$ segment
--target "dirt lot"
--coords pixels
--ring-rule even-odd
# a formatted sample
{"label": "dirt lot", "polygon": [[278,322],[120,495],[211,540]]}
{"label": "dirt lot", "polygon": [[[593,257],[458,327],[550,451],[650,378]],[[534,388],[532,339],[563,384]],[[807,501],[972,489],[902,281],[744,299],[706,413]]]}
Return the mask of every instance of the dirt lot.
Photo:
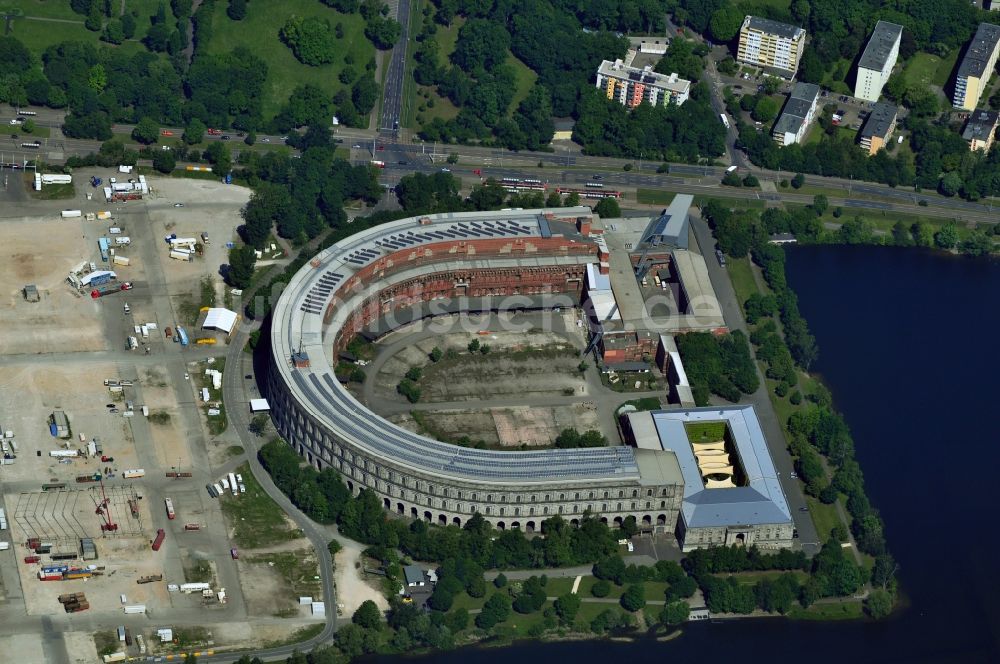
{"label": "dirt lot", "polygon": [[[137,462],[130,427],[122,414],[110,414],[107,403],[118,403],[103,384],[103,377],[118,377],[117,367],[109,363],[91,363],[72,365],[52,363],[6,365],[0,371],[0,415],[4,429],[13,431],[18,447],[16,463],[0,467],[0,478],[6,481],[35,480],[41,483],[53,477],[71,481],[79,474],[92,473],[105,466],[97,459],[77,459],[65,465],[48,455],[49,451],[59,449],[61,440],[50,436],[47,421],[53,410],[62,409],[68,416],[73,437],[68,441],[73,449],[83,447],[78,436],[83,432],[87,440],[98,436],[103,446],[104,454],[115,457],[114,469],[131,468]],[[117,395],[118,401],[124,401],[124,397]]]}
{"label": "dirt lot", "polygon": [[238,564],[243,592],[248,614],[255,616],[271,616],[283,618],[312,618],[310,605],[299,605],[298,597],[311,596],[317,601],[323,601],[321,582],[316,578],[319,570],[315,555],[308,541],[303,538],[260,550],[242,550]]}
{"label": "dirt lot", "polygon": [[466,436],[473,441],[481,441],[490,446],[506,446],[510,447],[551,445],[562,429],[573,428],[581,431],[600,428],[596,406],[590,403],[580,403],[566,406],[538,407],[496,408],[484,410],[421,411],[418,415],[419,421],[409,414],[393,416],[390,420],[413,431],[447,441]]}
{"label": "dirt lot", "polygon": [[179,409],[174,391],[169,387],[167,375],[165,369],[154,367],[140,367],[139,372],[142,385],[143,402],[150,410],[151,418],[147,420],[158,465],[164,468],[174,467],[179,459],[188,461],[192,458],[187,439],[179,429]]}
{"label": "dirt lot", "polygon": [[356,567],[361,561],[361,544],[351,543],[337,553],[334,560],[337,594],[338,610],[340,615],[350,617],[365,600],[373,600],[382,611],[388,610],[388,603],[382,592],[372,584],[361,578],[360,570]]}
{"label": "dirt lot", "polygon": [[[155,193],[150,202],[148,213],[154,237],[160,239],[172,233],[180,237],[200,238],[201,233],[208,232],[209,241],[204,246],[203,256],[191,262],[170,259],[165,242],[159,245],[161,249],[158,253],[170,291],[176,295],[187,293],[198,295],[200,281],[203,276],[210,276],[216,289],[216,301],[219,306],[223,306],[225,286],[219,273],[220,266],[228,262],[228,250],[225,245],[236,238],[235,228],[241,224],[240,209],[249,199],[251,191],[247,188],[205,180],[151,177],[148,182]],[[173,203],[183,203],[184,207],[174,208]]]}
{"label": "dirt lot", "polygon": [[[35,353],[57,351],[104,350],[107,346],[97,315],[99,304],[87,295],[77,293],[65,280],[70,269],[83,260],[93,260],[98,248],[84,237],[84,223],[78,219],[59,220],[47,217],[22,220],[5,220],[0,226],[0,280],[5,286],[0,294],[0,354]],[[25,302],[21,288],[27,284],[35,284],[42,296],[39,303]]]}

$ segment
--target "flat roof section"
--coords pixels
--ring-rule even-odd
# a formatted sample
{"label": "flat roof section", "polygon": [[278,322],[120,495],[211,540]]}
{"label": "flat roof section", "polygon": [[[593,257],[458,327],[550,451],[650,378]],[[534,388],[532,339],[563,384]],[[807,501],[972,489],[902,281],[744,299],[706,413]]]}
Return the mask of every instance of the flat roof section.
{"label": "flat roof section", "polygon": [[903,28],[901,25],[879,20],[876,25],[869,41],[859,61],[859,67],[870,70],[882,71],[896,43],[900,39]]}
{"label": "flat roof section", "polygon": [[885,137],[888,133],[890,128],[896,120],[897,116],[897,107],[892,104],[884,102],[877,102],[865,122],[861,130],[860,136],[863,138],[869,138],[874,136]]}
{"label": "flat roof section", "polygon": [[[674,453],[684,481],[684,497],[682,512],[687,527],[705,527],[738,525],[783,524],[792,522],[791,513],[781,487],[753,406],[712,407],[633,413],[627,415],[639,450],[663,449]],[[687,422],[713,422],[722,421],[727,424],[740,462],[747,478],[747,486],[711,489],[706,488],[685,427]]]}
{"label": "flat roof section", "polygon": [[746,15],[744,22],[743,27],[755,30],[785,38],[796,40],[805,32],[803,28],[761,17]]}
{"label": "flat roof section", "polygon": [[984,22],[980,24],[972,40],[969,44],[965,55],[959,67],[957,77],[963,77],[972,76],[978,78],[990,75],[986,71],[986,67],[991,55],[1000,42],[1000,26]]}

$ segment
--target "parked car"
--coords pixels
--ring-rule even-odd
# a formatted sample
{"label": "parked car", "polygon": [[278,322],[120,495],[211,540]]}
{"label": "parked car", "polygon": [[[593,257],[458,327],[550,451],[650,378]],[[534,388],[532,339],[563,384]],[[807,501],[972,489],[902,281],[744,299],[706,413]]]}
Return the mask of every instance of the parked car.
{"label": "parked car", "polygon": [[236,547],[232,547],[230,553],[231,553],[231,557],[235,560],[239,558],[239,556],[238,551]]}

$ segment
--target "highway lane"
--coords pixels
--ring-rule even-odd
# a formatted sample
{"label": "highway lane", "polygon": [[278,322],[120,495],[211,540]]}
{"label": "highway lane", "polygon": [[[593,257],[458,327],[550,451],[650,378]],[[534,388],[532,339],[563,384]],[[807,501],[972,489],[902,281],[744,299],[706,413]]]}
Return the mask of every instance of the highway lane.
{"label": "highway lane", "polygon": [[398,0],[396,19],[400,24],[401,28],[400,36],[389,55],[389,62],[386,74],[382,99],[381,115],[378,127],[379,134],[386,135],[397,135],[402,118],[404,83],[406,64],[406,56],[409,38],[409,24],[410,0]]}

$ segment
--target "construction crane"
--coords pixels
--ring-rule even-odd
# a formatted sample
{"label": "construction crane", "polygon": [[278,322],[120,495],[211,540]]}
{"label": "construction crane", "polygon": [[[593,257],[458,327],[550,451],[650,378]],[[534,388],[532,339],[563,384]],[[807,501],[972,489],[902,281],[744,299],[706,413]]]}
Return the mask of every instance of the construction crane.
{"label": "construction crane", "polygon": [[97,514],[101,515],[103,522],[101,526],[102,532],[113,532],[118,530],[118,524],[114,523],[111,517],[109,508],[110,502],[106,495],[102,477],[100,480],[101,493],[102,499],[98,505],[96,511]]}

